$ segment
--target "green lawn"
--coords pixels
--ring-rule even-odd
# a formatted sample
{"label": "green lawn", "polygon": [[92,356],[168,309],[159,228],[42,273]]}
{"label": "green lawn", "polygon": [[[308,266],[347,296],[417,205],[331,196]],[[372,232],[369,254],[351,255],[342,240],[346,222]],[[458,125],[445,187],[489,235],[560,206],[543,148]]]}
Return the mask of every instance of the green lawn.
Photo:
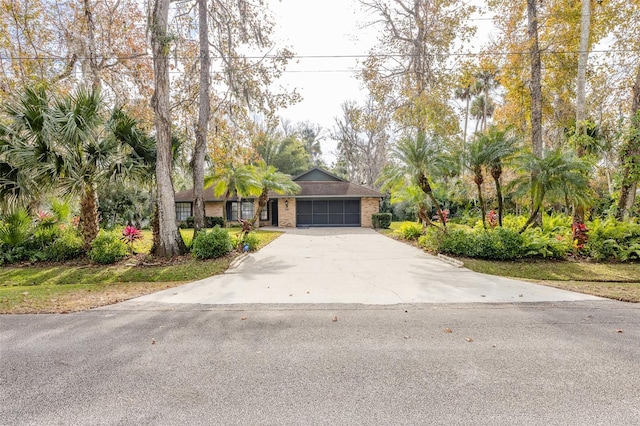
{"label": "green lawn", "polygon": [[[459,258],[464,262],[464,266],[474,271],[488,274],[532,281],[540,284],[617,300],[640,303],[640,263],[600,263],[569,261],[541,260],[506,261],[494,261],[478,259]],[[393,232],[400,227],[401,222],[393,222],[390,229],[377,231],[396,240],[400,238]]]}
{"label": "green lawn", "polygon": [[[126,260],[115,265],[105,266],[93,265],[85,262],[63,265],[44,264],[31,266],[5,267],[0,269],[0,313],[27,313],[68,312],[88,309],[110,304],[222,273],[227,269],[230,263],[239,253],[235,252],[230,255],[219,259],[203,261],[196,260],[188,256],[169,262],[163,260],[144,257]],[[151,246],[151,233],[145,230],[143,240],[136,243],[135,248],[137,253],[148,253]],[[259,249],[278,237],[282,233],[270,231],[257,231],[260,239]],[[192,230],[181,230],[184,236],[191,236]],[[230,233],[237,234],[240,229],[231,229]]]}

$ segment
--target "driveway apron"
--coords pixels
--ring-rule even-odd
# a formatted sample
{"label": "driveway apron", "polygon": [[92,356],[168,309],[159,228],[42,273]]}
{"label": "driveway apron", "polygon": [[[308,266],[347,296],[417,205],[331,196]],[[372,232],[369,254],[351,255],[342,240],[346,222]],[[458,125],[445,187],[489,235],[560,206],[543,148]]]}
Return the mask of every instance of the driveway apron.
{"label": "driveway apron", "polygon": [[223,274],[135,299],[130,302],[192,303],[197,304],[240,304],[353,303],[379,305],[411,303],[501,303],[600,300],[599,298],[526,282],[478,273],[449,264],[412,246],[384,236],[373,230],[361,228],[313,228],[287,230],[283,235],[259,251],[248,255],[244,260]]}

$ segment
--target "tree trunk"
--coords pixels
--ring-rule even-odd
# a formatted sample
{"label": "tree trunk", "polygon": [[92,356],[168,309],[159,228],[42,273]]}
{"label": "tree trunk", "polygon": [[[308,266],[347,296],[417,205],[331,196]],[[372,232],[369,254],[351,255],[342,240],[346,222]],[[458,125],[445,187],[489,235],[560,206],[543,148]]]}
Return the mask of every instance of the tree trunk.
{"label": "tree trunk", "polygon": [[194,225],[193,238],[195,239],[199,231],[205,227],[204,184],[204,163],[206,154],[207,142],[207,135],[210,111],[210,63],[207,14],[207,0],[198,0],[199,28],[200,64],[199,101],[198,120],[195,134],[196,138],[192,163],[194,188]]}
{"label": "tree trunk", "polygon": [[[586,74],[589,52],[588,53],[589,45],[590,19],[591,14],[590,5],[590,0],[582,0],[580,46],[579,50],[577,83],[576,92],[576,135],[580,136],[584,134],[584,122],[586,118]],[[580,205],[574,205],[573,214],[573,224],[584,224],[585,218],[584,206]],[[579,142],[576,151],[577,155],[581,157],[585,155],[585,147]]]}
{"label": "tree trunk", "polygon": [[427,177],[423,173],[419,177],[418,184],[422,190],[428,197],[431,201],[436,209],[437,214],[441,222],[444,232],[446,232],[446,220],[440,206],[438,201],[433,194],[430,184]]}
{"label": "tree trunk", "polygon": [[253,218],[252,221],[253,226],[257,229],[259,229],[260,223],[260,217],[262,209],[267,205],[269,199],[268,196],[268,190],[264,188],[262,192],[257,201],[258,206]]}
{"label": "tree trunk", "polygon": [[632,209],[634,204],[637,188],[637,184],[640,179],[640,136],[637,135],[640,133],[640,67],[638,67],[635,83],[633,89],[633,97],[631,113],[632,125],[633,130],[621,153],[621,163],[623,170],[623,174],[616,216],[619,220],[628,220],[632,213]]}
{"label": "tree trunk", "polygon": [[498,223],[501,228],[503,225],[503,214],[504,204],[500,180],[502,172],[502,165],[499,163],[491,167],[491,175],[494,180],[496,189],[496,193],[498,204]]}
{"label": "tree trunk", "polygon": [[[542,122],[542,99],[541,76],[541,57],[539,48],[538,33],[538,23],[536,3],[537,0],[527,0],[528,34],[530,45],[530,57],[531,79],[530,85],[531,105],[531,124],[532,146],[533,153],[541,159],[543,155]],[[535,216],[532,221],[538,226],[542,226],[542,218],[537,208]],[[531,199],[531,209],[534,210],[533,205],[535,200]]]}
{"label": "tree trunk", "polygon": [[84,187],[80,202],[80,228],[84,243],[84,247],[85,251],[89,251],[92,243],[99,233],[99,224],[98,199],[96,190],[93,184],[89,184]]}
{"label": "tree trunk", "polygon": [[152,99],[152,104],[155,116],[154,121],[156,130],[157,148],[156,173],[160,240],[155,252],[157,256],[171,257],[184,254],[187,250],[177,226],[176,219],[174,190],[171,177],[172,157],[171,134],[171,123],[169,103],[170,95],[170,87],[168,67],[169,39],[167,35],[169,0],[156,0],[154,5],[151,23],[151,45],[152,43],[155,83],[155,89]]}
{"label": "tree trunk", "polygon": [[478,193],[478,200],[480,205],[481,213],[483,228],[487,229],[486,228],[486,212],[482,190],[483,179],[481,170],[475,170],[474,173],[475,173],[474,182],[476,184]]}

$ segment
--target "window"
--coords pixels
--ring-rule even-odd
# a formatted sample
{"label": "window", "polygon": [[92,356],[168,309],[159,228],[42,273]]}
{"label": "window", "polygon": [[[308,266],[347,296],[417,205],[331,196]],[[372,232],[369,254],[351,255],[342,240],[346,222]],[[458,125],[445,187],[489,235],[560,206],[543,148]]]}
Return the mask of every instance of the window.
{"label": "window", "polygon": [[268,209],[266,205],[261,211],[260,216],[260,220],[265,221],[269,219],[268,213]]}
{"label": "window", "polygon": [[192,216],[191,207],[191,203],[185,202],[178,202],[180,203],[176,203],[176,220],[179,221],[185,221],[188,217]]}
{"label": "window", "polygon": [[[243,219],[253,219],[253,203],[250,201],[242,201],[242,209],[241,213]],[[238,202],[230,202],[230,210],[228,220],[234,221],[238,221]]]}

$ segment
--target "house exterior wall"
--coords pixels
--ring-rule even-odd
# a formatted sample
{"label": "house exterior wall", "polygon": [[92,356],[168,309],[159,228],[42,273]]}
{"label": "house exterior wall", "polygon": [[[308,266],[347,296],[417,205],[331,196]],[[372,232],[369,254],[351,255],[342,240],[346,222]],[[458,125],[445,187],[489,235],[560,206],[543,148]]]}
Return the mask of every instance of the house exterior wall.
{"label": "house exterior wall", "polygon": [[205,216],[210,217],[224,217],[223,201],[214,201],[212,202],[205,202]]}
{"label": "house exterior wall", "polygon": [[296,227],[296,202],[295,198],[281,198],[277,200],[278,202],[278,227]]}
{"label": "house exterior wall", "polygon": [[361,227],[373,228],[372,215],[379,212],[379,204],[380,200],[377,198],[361,198]]}

